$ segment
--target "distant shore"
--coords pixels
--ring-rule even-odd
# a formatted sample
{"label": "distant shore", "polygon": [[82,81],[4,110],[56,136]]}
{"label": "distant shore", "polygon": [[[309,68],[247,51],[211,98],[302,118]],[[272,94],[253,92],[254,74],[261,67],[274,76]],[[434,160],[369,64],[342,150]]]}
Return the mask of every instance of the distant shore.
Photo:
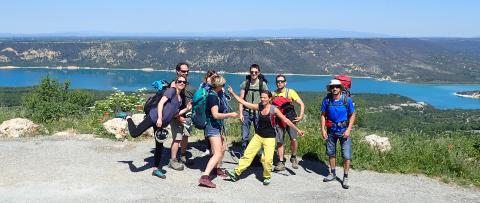
{"label": "distant shore", "polygon": [[457,92],[453,94],[455,95],[461,97],[477,99],[480,99],[480,90],[475,90],[477,91],[471,91]]}

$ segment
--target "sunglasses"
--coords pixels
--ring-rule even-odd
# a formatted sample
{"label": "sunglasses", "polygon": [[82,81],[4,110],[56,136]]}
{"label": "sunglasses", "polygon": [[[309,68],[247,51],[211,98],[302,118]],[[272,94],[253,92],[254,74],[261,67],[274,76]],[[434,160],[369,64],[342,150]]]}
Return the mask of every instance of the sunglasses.
{"label": "sunglasses", "polygon": [[258,74],[260,72],[258,71],[250,71],[251,74]]}
{"label": "sunglasses", "polygon": [[178,84],[182,84],[182,83],[186,85],[188,84],[188,82],[184,80],[176,80],[177,85]]}
{"label": "sunglasses", "polygon": [[277,85],[279,83],[285,83],[287,81],[285,80],[278,80],[276,81]]}
{"label": "sunglasses", "polygon": [[339,85],[332,85],[331,88],[337,88],[341,89],[341,86]]}
{"label": "sunglasses", "polygon": [[188,75],[189,71],[190,70],[183,71],[185,70],[180,70],[180,72],[185,73],[187,73]]}

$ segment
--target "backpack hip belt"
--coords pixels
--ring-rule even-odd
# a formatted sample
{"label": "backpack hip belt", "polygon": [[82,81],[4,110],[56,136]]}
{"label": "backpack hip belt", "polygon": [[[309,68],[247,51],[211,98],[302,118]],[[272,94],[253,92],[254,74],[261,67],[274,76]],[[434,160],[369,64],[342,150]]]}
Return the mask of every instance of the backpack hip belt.
{"label": "backpack hip belt", "polygon": [[349,122],[348,121],[348,120],[343,121],[339,122],[334,122],[329,120],[332,124],[332,128],[333,126],[342,127],[348,127]]}

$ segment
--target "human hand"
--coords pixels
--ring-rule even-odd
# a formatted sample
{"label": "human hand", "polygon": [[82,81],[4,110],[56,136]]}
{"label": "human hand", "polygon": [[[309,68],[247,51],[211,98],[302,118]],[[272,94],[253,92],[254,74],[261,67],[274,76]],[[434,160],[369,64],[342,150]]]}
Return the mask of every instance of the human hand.
{"label": "human hand", "polygon": [[303,137],[304,135],[304,131],[300,130],[297,131],[298,135],[300,135],[300,137]]}
{"label": "human hand", "polygon": [[295,118],[292,122],[296,123],[300,122],[303,118],[303,116],[299,116]]}
{"label": "human hand", "polygon": [[231,112],[230,115],[231,118],[234,118],[239,117],[239,114],[236,112]]}
{"label": "human hand", "polygon": [[243,115],[238,116],[240,117],[240,121],[243,123],[244,122],[244,118]]}
{"label": "human hand", "polygon": [[189,102],[186,107],[187,107],[187,109],[188,111],[192,109],[192,104],[193,103]]}
{"label": "human hand", "polygon": [[343,134],[343,138],[345,138],[345,139],[349,137],[350,135],[350,130],[347,129]]}
{"label": "human hand", "polygon": [[179,123],[186,123],[186,121],[185,117],[179,116],[178,115],[177,119]]}
{"label": "human hand", "polygon": [[324,129],[322,129],[322,135],[324,140],[327,140],[328,136],[327,131]]}
{"label": "human hand", "polygon": [[159,128],[163,127],[162,126],[162,119],[158,118],[160,119],[157,119],[156,126]]}

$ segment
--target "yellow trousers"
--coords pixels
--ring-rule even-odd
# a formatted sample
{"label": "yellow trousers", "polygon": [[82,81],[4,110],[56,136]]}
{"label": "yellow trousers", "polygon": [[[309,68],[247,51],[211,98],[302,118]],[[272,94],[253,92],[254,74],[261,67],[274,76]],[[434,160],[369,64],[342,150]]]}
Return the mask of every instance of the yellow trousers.
{"label": "yellow trousers", "polygon": [[256,134],[255,134],[249,143],[243,155],[239,161],[238,165],[235,169],[236,174],[239,175],[250,165],[258,151],[263,147],[263,152],[261,158],[261,162],[263,166],[263,174],[264,178],[271,178],[271,172],[273,163],[273,159],[275,147],[275,138],[264,138]]}

